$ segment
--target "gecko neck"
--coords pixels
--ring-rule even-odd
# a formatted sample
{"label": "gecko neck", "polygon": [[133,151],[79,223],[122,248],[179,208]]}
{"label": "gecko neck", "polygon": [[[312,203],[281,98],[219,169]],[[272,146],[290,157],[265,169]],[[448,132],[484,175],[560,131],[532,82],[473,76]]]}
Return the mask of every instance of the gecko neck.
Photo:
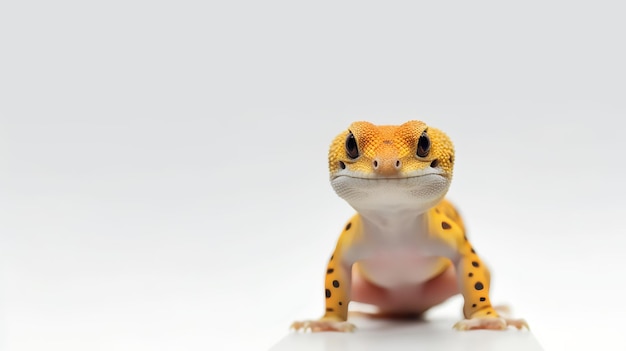
{"label": "gecko neck", "polygon": [[390,238],[396,237],[398,238],[415,235],[416,232],[426,232],[428,227],[426,210],[419,211],[419,209],[411,208],[409,209],[357,209],[363,224],[364,234],[368,236]]}

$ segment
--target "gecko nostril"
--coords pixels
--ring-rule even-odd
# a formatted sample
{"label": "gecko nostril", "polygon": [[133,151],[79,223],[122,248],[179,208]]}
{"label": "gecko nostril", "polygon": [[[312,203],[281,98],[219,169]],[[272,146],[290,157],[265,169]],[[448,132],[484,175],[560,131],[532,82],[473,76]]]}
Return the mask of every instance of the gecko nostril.
{"label": "gecko nostril", "polygon": [[395,166],[398,170],[400,168],[401,164],[400,160],[397,160],[395,164]]}
{"label": "gecko nostril", "polygon": [[339,165],[341,169],[345,169],[346,167],[345,163],[343,161],[339,161]]}
{"label": "gecko nostril", "polygon": [[378,162],[379,161],[375,160],[373,162],[373,166],[376,170],[378,167]]}

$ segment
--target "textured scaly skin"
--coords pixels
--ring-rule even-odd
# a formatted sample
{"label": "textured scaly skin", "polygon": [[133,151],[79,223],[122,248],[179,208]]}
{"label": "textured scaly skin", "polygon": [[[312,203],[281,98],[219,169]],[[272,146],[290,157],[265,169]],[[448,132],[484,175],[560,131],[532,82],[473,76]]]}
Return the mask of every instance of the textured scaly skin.
{"label": "textured scaly skin", "polygon": [[[452,178],[454,159],[454,149],[451,141],[443,132],[420,121],[410,121],[398,126],[377,126],[367,122],[356,122],[334,139],[330,147],[328,160],[331,183],[338,195],[346,200],[357,212],[344,227],[327,267],[324,292],[326,304],[325,314],[318,320],[295,322],[292,328],[316,331],[351,331],[355,327],[347,321],[349,303],[351,299],[351,278],[355,270],[370,283],[391,291],[407,285],[418,287],[451,269],[455,271],[459,289],[464,298],[463,312],[466,319],[454,325],[458,330],[477,329],[505,329],[509,324],[518,328],[528,325],[522,320],[501,317],[491,304],[489,297],[490,272],[468,240],[463,222],[454,206],[444,198]],[[347,139],[352,135],[357,145],[358,157],[350,157]],[[423,144],[425,134],[430,148],[426,155],[419,155],[418,147]]]}

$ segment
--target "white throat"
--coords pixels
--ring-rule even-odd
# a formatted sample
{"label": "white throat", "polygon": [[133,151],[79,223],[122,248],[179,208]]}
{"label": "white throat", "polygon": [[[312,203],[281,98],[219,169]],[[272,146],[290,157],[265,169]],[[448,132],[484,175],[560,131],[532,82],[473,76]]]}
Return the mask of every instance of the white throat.
{"label": "white throat", "polygon": [[425,213],[442,200],[448,189],[450,183],[448,179],[435,173],[418,177],[396,178],[358,178],[347,176],[342,176],[332,179],[331,183],[337,194],[349,203],[360,215],[363,221],[365,235],[373,237],[383,235],[392,241],[394,237],[399,238],[405,235],[410,236],[417,231],[427,233],[426,217]]}
{"label": "white throat", "polygon": [[414,237],[416,233],[426,233],[428,228],[427,218],[425,213],[419,213],[412,210],[406,210],[390,212],[391,211],[378,211],[358,210],[363,224],[363,232],[366,238],[378,241],[402,241],[407,238]]}

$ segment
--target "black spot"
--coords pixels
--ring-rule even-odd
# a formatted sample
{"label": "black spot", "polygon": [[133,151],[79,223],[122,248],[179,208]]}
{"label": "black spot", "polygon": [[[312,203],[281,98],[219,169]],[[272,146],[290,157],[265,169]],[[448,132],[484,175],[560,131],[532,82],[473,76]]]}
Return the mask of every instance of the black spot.
{"label": "black spot", "polygon": [[338,281],[336,280],[335,279],[332,283],[335,288],[338,288],[340,285]]}
{"label": "black spot", "polygon": [[490,315],[491,313],[492,312],[487,312],[487,315]]}
{"label": "black spot", "polygon": [[475,261],[473,261],[472,264],[473,267],[479,267],[479,263]]}
{"label": "black spot", "polygon": [[473,273],[470,272],[468,275],[469,277],[473,277]]}
{"label": "black spot", "polygon": [[335,269],[331,268],[327,270],[327,274],[330,274],[334,272],[334,270]]}
{"label": "black spot", "polygon": [[468,239],[466,235],[464,235],[464,240],[467,241],[468,241]]}
{"label": "black spot", "polygon": [[346,167],[345,163],[343,161],[339,161],[339,166],[341,169],[345,169]]}
{"label": "black spot", "polygon": [[341,306],[342,304],[341,300],[338,304]]}
{"label": "black spot", "polygon": [[330,259],[331,260],[335,259],[334,258],[334,255],[332,255]]}
{"label": "black spot", "polygon": [[326,308],[326,311],[328,312],[332,312],[335,310],[332,308]]}
{"label": "black spot", "polygon": [[480,300],[482,302],[483,302],[487,299],[485,297],[481,297]]}
{"label": "black spot", "polygon": [[432,161],[430,165],[430,167],[434,168],[438,166],[439,165],[439,161],[440,160],[436,159]]}
{"label": "black spot", "polygon": [[326,298],[330,298],[331,296],[331,291],[328,289],[326,289],[325,292]]}
{"label": "black spot", "polygon": [[477,307],[477,304],[473,304],[472,306],[473,308]]}
{"label": "black spot", "polygon": [[448,223],[444,221],[441,224],[442,228],[446,230],[451,228],[451,225]]}
{"label": "black spot", "polygon": [[441,211],[437,208],[435,208],[435,212],[439,214],[440,212]]}
{"label": "black spot", "polygon": [[454,162],[454,160],[453,156],[450,156],[449,158],[449,162],[452,163]]}
{"label": "black spot", "polygon": [[477,282],[474,287],[477,290],[482,290],[484,287],[482,283],[481,282]]}
{"label": "black spot", "polygon": [[350,229],[351,227],[351,222],[350,222],[346,225],[345,229],[346,231]]}
{"label": "black spot", "polygon": [[471,252],[475,254],[476,253],[474,249],[475,248],[471,248]]}

